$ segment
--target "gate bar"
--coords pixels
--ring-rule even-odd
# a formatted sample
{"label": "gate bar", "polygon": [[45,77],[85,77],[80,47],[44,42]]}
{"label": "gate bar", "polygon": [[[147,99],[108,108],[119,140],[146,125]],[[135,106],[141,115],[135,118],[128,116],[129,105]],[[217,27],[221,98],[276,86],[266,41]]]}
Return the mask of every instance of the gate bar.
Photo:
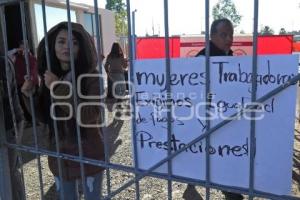
{"label": "gate bar", "polygon": [[[1,190],[0,198],[7,199],[12,199],[11,176],[12,172],[10,170],[8,153],[8,149],[5,145],[6,141],[7,143],[4,117],[3,106],[3,100],[1,96],[0,101],[0,112],[1,110],[0,117],[0,149],[0,192]],[[5,68],[7,68],[9,64],[8,61],[8,50],[7,37],[6,28],[5,15],[4,6],[0,6],[0,11],[1,29],[4,46],[4,56]],[[0,89],[4,91],[4,89],[5,89],[3,84],[0,84]]]}
{"label": "gate bar", "polygon": [[[253,41],[252,72],[252,84],[251,89],[252,87],[251,94],[251,101],[255,103],[257,96],[257,45],[257,41],[258,33],[257,29],[258,25],[258,0],[254,0],[254,13],[253,34]],[[254,119],[256,115],[255,111],[250,113],[251,118],[250,125],[250,161],[249,166],[250,164],[249,179],[249,188],[250,192],[249,196],[249,200],[253,200],[254,181],[255,169],[255,159],[256,139],[256,122]]]}
{"label": "gate bar", "polygon": [[[134,52],[133,38],[131,30],[131,15],[130,0],[126,0],[127,8],[127,12],[128,32],[128,46],[129,52],[128,50],[129,58],[130,62],[128,63],[130,64],[129,71],[130,84],[129,87],[130,101],[132,118],[131,122],[131,126],[132,132],[131,130],[133,141],[133,145],[134,153],[133,151],[134,163],[134,173],[138,175],[139,169],[139,165],[137,152],[137,140],[135,132],[136,132],[136,122],[135,124],[136,118],[136,112],[135,95],[132,93],[136,90],[132,87],[135,83],[134,78],[134,67],[133,62],[135,62],[136,56],[134,56]],[[140,193],[139,178],[138,180],[136,175],[134,180],[135,184],[136,192],[136,200],[140,200]],[[135,21],[134,24],[135,26]]]}
{"label": "gate bar", "polygon": [[[5,15],[5,11],[4,7],[1,7],[1,19],[2,31],[4,47],[5,55],[5,72],[8,77],[9,72],[8,59],[8,53],[7,55],[8,50],[7,35],[6,22]],[[9,106],[12,112],[13,128],[13,129],[15,133],[15,140],[17,144],[17,134],[19,134],[18,131],[15,113],[15,109],[13,104],[12,101],[12,94],[11,85],[7,83],[7,87],[9,100]],[[19,159],[21,167],[21,181],[24,186],[24,181],[23,164],[21,155],[19,151],[16,151],[17,158],[15,159]],[[16,84],[16,82],[15,81],[12,83],[16,85],[13,86],[17,87]],[[25,186],[23,189],[24,194],[26,194],[25,190]],[[12,78],[15,79],[15,77]]]}
{"label": "gate bar", "polygon": [[[31,77],[31,74],[29,64],[29,57],[27,33],[26,24],[26,20],[25,22],[26,17],[25,14],[24,1],[20,1],[21,19],[22,27],[23,41],[25,50],[25,54],[26,72],[27,76]],[[33,95],[31,92],[29,99],[30,97],[30,102],[31,112],[33,124],[33,130],[35,147],[36,149],[40,148],[38,146],[37,134],[36,119],[34,108]],[[40,156],[38,155],[37,154],[39,180],[40,187],[40,191],[41,199],[44,199],[44,192],[42,175],[41,164]]]}
{"label": "gate bar", "polygon": [[[100,39],[100,28],[102,33],[102,28],[103,27],[99,27],[100,22],[99,21],[98,2],[97,0],[94,0],[94,5],[96,32],[96,36],[97,40],[96,41],[98,66],[99,70],[100,77],[99,82],[99,89],[100,95],[104,94],[103,71],[102,73],[102,58],[100,58],[100,54],[102,57],[103,53],[102,42]],[[108,141],[107,131],[104,131],[103,127],[101,127],[101,131],[103,138],[104,147],[105,161],[105,165],[109,164],[110,162],[109,148],[108,144],[109,140]],[[111,187],[110,170],[108,167],[104,167],[106,168],[106,184],[108,196],[111,192]],[[106,110],[101,107],[100,108],[100,119],[101,123],[106,122],[105,114]],[[104,105],[104,101],[103,98],[100,98],[100,102]]]}
{"label": "gate bar", "polygon": [[[206,0],[205,3],[205,70],[206,74],[205,89],[205,94],[206,104],[205,108],[206,112],[206,129],[204,130],[209,130],[211,126],[209,113],[211,100],[210,91],[210,39],[209,32],[210,34],[209,15],[209,9],[210,7],[209,0]],[[206,162],[205,166],[206,166],[205,170],[206,182],[206,186],[205,184],[206,190],[206,200],[210,200],[210,183],[211,185],[210,176],[210,156],[209,151],[206,151],[205,158]],[[209,136],[205,138],[205,144],[207,149],[209,149],[210,143],[210,136]]]}
{"label": "gate bar", "polygon": [[[171,70],[170,57],[169,36],[169,31],[168,6],[168,0],[164,0],[164,19],[165,39],[165,51],[166,71],[165,69],[166,77],[166,89],[167,102],[171,102],[173,101],[170,101],[172,97],[172,92],[170,84],[170,78]],[[172,105],[173,104],[169,103],[167,105],[167,128],[168,148],[167,154],[169,157],[172,153],[171,146],[171,140],[173,129],[172,122],[171,124],[172,118]],[[168,180],[168,200],[172,200],[172,179]],[[172,159],[171,159],[167,161],[168,177],[172,177]]]}
{"label": "gate bar", "polygon": [[[68,35],[68,46],[70,50],[69,52],[70,54],[70,58],[72,82],[72,88],[74,96],[73,98],[74,106],[76,108],[78,107],[77,90],[76,84],[77,82],[75,74],[75,67],[73,51],[73,42],[72,38],[73,38],[71,22],[70,4],[69,0],[66,0],[67,11]],[[78,147],[79,150],[80,166],[81,182],[83,187],[82,187],[85,198],[86,196],[86,187],[84,187],[85,183],[85,179],[86,179],[84,170],[84,166],[82,161],[83,155],[82,145],[81,134],[80,128],[78,123],[76,123],[76,128]],[[77,115],[77,110],[78,109],[74,109],[75,114]]]}
{"label": "gate bar", "polygon": [[[45,45],[46,58],[47,68],[50,72],[51,70],[51,63],[49,54],[49,47],[47,31],[47,26],[46,11],[45,0],[42,0],[42,6],[43,24],[44,35]],[[53,119],[54,134],[56,146],[56,154],[59,155],[60,153],[60,144],[58,136],[58,132],[57,121]],[[57,156],[58,169],[59,175],[59,177],[62,181],[62,160],[58,157]],[[65,186],[61,185],[61,192],[64,193],[64,187]],[[53,111],[53,112],[56,117],[56,112],[54,108]],[[53,99],[50,95],[51,100],[51,104],[53,103]],[[64,196],[63,195],[62,200],[64,200]]]}

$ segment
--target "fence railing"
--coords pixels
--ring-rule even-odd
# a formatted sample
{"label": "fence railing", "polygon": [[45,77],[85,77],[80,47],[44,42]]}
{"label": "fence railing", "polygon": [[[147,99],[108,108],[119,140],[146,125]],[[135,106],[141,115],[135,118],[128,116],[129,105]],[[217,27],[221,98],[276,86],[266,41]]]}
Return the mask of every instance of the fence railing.
{"label": "fence railing", "polygon": [[[30,94],[30,107],[32,115],[33,125],[32,132],[33,146],[8,142],[5,136],[5,117],[2,109],[4,105],[0,99],[0,129],[1,135],[0,142],[0,195],[1,199],[12,199],[12,194],[14,190],[11,186],[7,150],[12,149],[19,153],[24,152],[32,154],[37,161],[37,169],[39,180],[39,191],[41,199],[44,199],[45,194],[41,156],[46,156],[56,158],[58,163],[59,177],[63,180],[63,173],[62,162],[66,160],[80,163],[81,183],[83,185],[87,175],[84,172],[85,164],[97,166],[104,168],[106,176],[106,195],[103,195],[103,199],[111,199],[133,185],[135,186],[135,199],[140,199],[141,188],[140,181],[147,176],[167,180],[167,198],[172,200],[173,182],[180,182],[205,187],[205,195],[206,199],[211,199],[211,189],[229,190],[229,191],[248,195],[250,200],[256,197],[260,197],[270,199],[300,199],[300,197],[290,196],[283,196],[264,192],[256,190],[254,186],[255,156],[254,150],[256,134],[255,130],[256,126],[256,121],[251,119],[250,134],[250,157],[249,188],[232,187],[211,182],[211,169],[209,152],[206,150],[206,171],[205,180],[199,180],[175,176],[172,173],[172,159],[196,143],[204,139],[207,147],[210,143],[210,136],[217,130],[234,121],[234,117],[240,115],[243,111],[237,112],[232,115],[230,120],[225,120],[213,126],[211,125],[211,121],[207,119],[206,124],[207,130],[202,134],[188,143],[185,147],[175,152],[171,152],[171,140],[173,128],[171,123],[172,115],[172,106],[168,103],[167,110],[167,126],[168,150],[167,157],[158,162],[147,170],[140,170],[138,165],[136,132],[136,101],[135,96],[130,87],[131,121],[131,128],[133,140],[133,166],[117,164],[110,161],[110,156],[109,135],[104,131],[103,138],[104,144],[105,160],[95,160],[84,157],[82,147],[81,127],[77,123],[75,129],[79,150],[78,156],[61,153],[59,148],[60,144],[59,135],[59,130],[55,120],[53,120],[56,146],[56,151],[47,150],[40,147],[39,140],[40,129],[37,129],[37,120],[35,115],[34,96]],[[254,0],[253,46],[252,69],[253,77],[251,87],[251,102],[262,103],[300,80],[300,75],[298,74],[285,84],[281,85],[259,98],[257,98],[257,58],[258,14],[259,0]],[[25,10],[24,1],[15,1],[11,0],[0,3],[1,23],[2,36],[4,47],[6,69],[9,65],[9,61],[6,27],[12,24],[6,24],[5,11],[5,6],[16,2],[19,4],[22,18],[22,33],[25,49],[28,49],[28,31],[26,25],[28,18],[25,14]],[[135,17],[131,9],[131,1],[127,0],[128,45],[129,63],[130,82],[135,84],[134,75],[134,66],[136,48],[135,39]],[[170,82],[171,67],[169,36],[168,0],[164,0],[165,51],[167,93],[172,93],[172,88]],[[210,4],[209,0],[205,0],[205,11],[206,43],[206,62],[205,73],[210,78],[209,33],[209,29],[211,20],[209,16]],[[112,188],[111,170],[115,170],[133,174],[134,177],[118,187]],[[51,64],[48,40],[47,35],[47,27],[45,11],[45,1],[42,0],[43,15],[47,66],[49,71],[51,71]],[[99,74],[102,75],[102,61],[98,56],[102,54],[99,23],[99,18],[96,17],[97,55],[98,60]],[[68,44],[71,52],[73,52],[71,17],[70,14],[70,1],[66,0],[68,21]],[[77,93],[75,70],[74,55],[70,53],[70,65],[72,73],[72,81],[73,94]],[[167,162],[168,173],[164,174],[158,173],[153,171]],[[206,78],[206,83],[205,99],[209,99],[211,91],[210,84],[210,79]],[[28,75],[30,74],[29,52],[25,51],[26,70]],[[101,121],[106,121],[107,114],[105,109],[101,109],[100,116]],[[72,103],[76,108],[80,101],[75,94]],[[103,81],[100,81],[99,89],[100,94],[104,93]],[[95,14],[98,15],[98,1],[94,0]],[[252,112],[250,117],[255,118],[255,112]],[[101,98],[100,103],[105,104],[105,100]],[[210,109],[207,103],[206,111]],[[2,92],[7,88],[0,88]],[[83,194],[87,193],[83,187]],[[18,131],[15,125],[15,132]],[[21,172],[23,168],[21,164]],[[26,181],[26,177],[22,178]]]}

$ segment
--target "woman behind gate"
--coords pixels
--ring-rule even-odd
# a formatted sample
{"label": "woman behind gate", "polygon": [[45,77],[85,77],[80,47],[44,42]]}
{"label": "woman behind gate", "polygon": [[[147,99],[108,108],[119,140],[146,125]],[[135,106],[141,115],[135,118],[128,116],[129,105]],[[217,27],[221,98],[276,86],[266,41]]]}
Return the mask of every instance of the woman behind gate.
{"label": "woman behind gate", "polygon": [[[83,78],[79,81],[80,75],[97,74],[96,65],[97,61],[95,47],[89,34],[80,24],[75,23],[71,23],[72,29],[72,35],[73,51],[70,52],[68,41],[68,22],[63,22],[58,24],[48,31],[47,35],[49,43],[50,71],[47,67],[45,45],[45,38],[41,41],[38,47],[38,53],[37,57],[39,74],[41,78],[41,82],[39,87],[35,94],[37,98],[35,104],[38,119],[49,126],[49,148],[55,152],[58,144],[60,153],[69,154],[79,156],[79,143],[76,128],[78,123],[80,129],[80,135],[83,157],[93,159],[100,160],[104,159],[103,143],[101,135],[100,128],[95,127],[89,128],[83,125],[95,125],[100,123],[100,108],[94,104],[100,101],[95,96],[99,96],[99,78],[90,76]],[[62,179],[60,179],[57,158],[49,156],[48,159],[49,168],[55,177],[56,188],[61,199],[69,200],[77,199],[76,190],[76,181],[81,179],[80,167],[80,163],[68,160],[62,160]],[[84,182],[85,192],[85,199],[89,200],[100,199],[103,168],[94,165],[84,164],[84,168],[85,178]],[[74,58],[75,84],[82,95],[72,93],[72,88],[69,87],[72,83],[71,60],[70,53],[72,53]],[[24,95],[28,96],[33,89],[33,85],[31,80],[26,80],[22,88]],[[76,109],[74,106],[74,95],[77,95],[78,104],[90,102],[93,104],[87,106],[83,106],[80,113],[75,113]],[[56,120],[58,129],[57,133],[59,144],[55,143],[54,120]],[[58,104],[51,106],[51,94],[54,95],[53,102]],[[54,109],[56,118],[52,115],[51,109]],[[87,96],[94,96],[95,99],[85,98]],[[65,81],[70,84],[64,84],[59,81]],[[64,192],[62,194],[62,187]]]}
{"label": "woman behind gate", "polygon": [[124,95],[126,90],[125,79],[124,73],[128,65],[123,53],[122,49],[119,44],[115,42],[115,43],[112,44],[112,47],[110,53],[108,54],[106,62],[104,66],[108,76],[108,96],[112,95],[116,98],[118,102],[120,102]]}

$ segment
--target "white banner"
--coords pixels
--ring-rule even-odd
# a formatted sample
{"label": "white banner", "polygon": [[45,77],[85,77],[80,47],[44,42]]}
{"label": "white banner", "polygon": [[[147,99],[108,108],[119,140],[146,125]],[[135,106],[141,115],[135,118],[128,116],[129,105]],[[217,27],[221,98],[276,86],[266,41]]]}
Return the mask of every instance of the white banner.
{"label": "white banner", "polygon": [[[192,58],[171,59],[171,74],[170,78],[171,94],[166,93],[165,59],[149,60],[137,60],[134,64],[134,69],[136,108],[136,132],[138,167],[142,169],[148,169],[167,156],[168,143],[167,130],[167,104],[171,103],[173,109],[172,114],[172,127],[171,148],[173,152],[183,148],[191,141],[206,131],[205,115],[205,83],[206,79],[205,66],[205,57]],[[256,135],[254,189],[281,195],[290,194],[292,175],[292,158],[294,131],[294,122],[296,98],[296,86],[293,85],[266,101],[256,106],[256,120],[255,131]],[[211,157],[211,182],[231,186],[248,188],[249,184],[250,149],[250,111],[245,113],[237,121],[236,119],[210,135],[210,147],[206,148],[205,139],[193,145],[172,160],[172,171],[173,175],[205,180],[205,151],[209,150]],[[211,57],[210,62],[211,103],[209,112],[212,127],[228,117],[251,104],[252,57],[248,56],[238,57]],[[273,89],[288,81],[297,74],[298,65],[296,56],[285,55],[281,56],[258,56],[257,91],[257,99]],[[167,173],[167,165],[163,164],[155,172]],[[171,100],[167,102],[167,95],[169,95]]]}

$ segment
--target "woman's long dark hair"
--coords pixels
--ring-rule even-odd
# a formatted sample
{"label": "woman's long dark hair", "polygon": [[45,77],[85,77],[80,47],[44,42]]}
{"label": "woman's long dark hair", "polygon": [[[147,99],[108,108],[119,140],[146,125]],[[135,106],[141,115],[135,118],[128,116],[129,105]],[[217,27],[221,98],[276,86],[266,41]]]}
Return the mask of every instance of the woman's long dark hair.
{"label": "woman's long dark hair", "polygon": [[[76,80],[79,75],[91,72],[96,68],[97,61],[96,50],[92,38],[82,25],[75,23],[71,23],[73,36],[77,39],[79,46],[79,51],[77,57],[74,61],[75,74]],[[39,44],[37,52],[37,59],[38,71],[41,78],[41,85],[39,89],[39,99],[40,107],[37,109],[42,109],[43,113],[43,116],[41,116],[43,122],[49,125],[50,133],[53,132],[53,121],[50,115],[50,108],[51,102],[49,89],[45,86],[44,82],[43,75],[48,68],[46,59],[45,38],[43,38]],[[61,77],[65,75],[68,71],[63,71],[61,67],[58,59],[55,52],[55,44],[56,38],[58,34],[61,30],[68,30],[68,22],[61,22],[49,30],[47,34],[49,50],[50,65],[50,69],[57,77]],[[84,94],[85,88],[85,83],[83,80],[81,87]]]}
{"label": "woman's long dark hair", "polygon": [[[76,77],[83,73],[87,73],[96,67],[97,59],[95,47],[91,37],[88,32],[84,29],[82,25],[75,23],[71,23],[73,36],[76,38],[79,44],[79,51],[77,57],[75,61],[75,71]],[[49,30],[47,34],[48,40],[51,71],[53,73],[59,77],[63,76],[65,72],[61,69],[59,60],[57,58],[55,52],[55,41],[58,34],[62,30],[68,30],[68,26],[67,22],[61,22]],[[39,74],[42,78],[47,68],[46,56],[45,43],[45,38],[43,38],[40,43],[38,47],[37,62]]]}
{"label": "woman's long dark hair", "polygon": [[108,57],[113,58],[120,58],[124,57],[124,55],[122,49],[119,44],[119,43],[114,42],[112,45],[111,51],[110,52],[108,56]]}

